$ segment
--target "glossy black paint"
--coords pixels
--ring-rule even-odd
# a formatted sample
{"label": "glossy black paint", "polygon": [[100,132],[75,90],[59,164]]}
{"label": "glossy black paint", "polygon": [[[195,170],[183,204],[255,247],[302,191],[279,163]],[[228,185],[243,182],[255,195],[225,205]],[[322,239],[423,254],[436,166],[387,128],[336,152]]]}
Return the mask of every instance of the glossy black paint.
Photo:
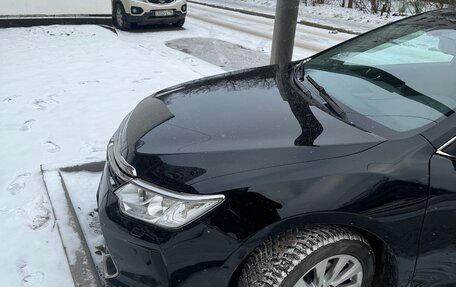
{"label": "glossy black paint", "polygon": [[294,68],[270,66],[217,76],[173,87],[143,101],[132,113],[127,125],[122,152],[127,161],[135,167],[141,179],[176,191],[198,194],[225,194],[225,202],[209,214],[178,230],[168,230],[139,222],[120,213],[114,190],[124,183],[106,166],[99,188],[99,207],[100,219],[107,246],[121,274],[108,282],[116,286],[232,286],[235,282],[238,269],[254,248],[269,237],[296,226],[311,224],[337,224],[349,226],[365,235],[377,251],[377,275],[374,286],[456,286],[456,249],[454,243],[456,224],[453,219],[456,211],[455,161],[434,154],[436,149],[456,135],[456,118],[454,114],[420,134],[401,139],[388,139],[362,130],[331,114],[318,103],[304,96],[294,81]]}
{"label": "glossy black paint", "polygon": [[455,243],[456,233],[456,193],[455,189],[456,183],[456,160],[447,158],[440,156],[434,156],[431,162],[431,195],[424,225],[422,241],[420,248],[420,256],[417,265],[416,275],[414,279],[417,286],[454,286],[456,281],[456,247]]}
{"label": "glossy black paint", "polygon": [[[426,216],[423,227],[420,249],[420,254],[417,263],[414,281],[414,286],[444,286],[446,287],[455,286],[456,282],[456,246],[455,242],[456,234],[456,159],[438,155],[434,155],[430,163],[430,196]],[[430,140],[432,144],[438,148],[447,142],[456,135],[456,118],[453,117],[446,120],[440,127],[444,128],[437,132],[437,126],[425,133]],[[456,143],[454,143],[444,150],[450,154],[456,156]]]}
{"label": "glossy black paint", "polygon": [[[428,179],[427,172],[428,161],[434,150],[424,138],[418,136],[407,141],[393,143],[388,142],[363,152],[346,157],[289,165],[225,176],[192,186],[194,190],[204,189],[219,190],[225,189],[226,201],[208,217],[179,231],[167,231],[138,223],[119,214],[116,198],[110,191],[101,204],[100,216],[107,244],[116,262],[129,262],[126,266],[119,265],[126,277],[140,266],[147,266],[147,262],[122,250],[134,250],[134,254],[143,254],[140,247],[159,251],[167,265],[168,277],[162,283],[169,281],[171,286],[213,286],[211,282],[219,282],[220,286],[227,286],[233,273],[245,257],[261,242],[271,235],[279,233],[293,226],[316,223],[339,224],[356,227],[382,239],[395,256],[395,266],[389,279],[399,286],[406,284],[412,277],[418,243],[419,234],[426,204]],[[129,238],[139,227],[141,240]],[[413,145],[411,150],[404,154],[403,149]],[[205,281],[210,274],[215,281]],[[334,194],[335,187],[339,192]]]}
{"label": "glossy black paint", "polygon": [[230,174],[278,166],[321,160],[353,154],[372,147],[384,141],[381,137],[360,130],[328,114],[306,99],[294,84],[292,70],[281,70],[276,66],[270,66],[214,77],[206,81],[189,83],[184,87],[171,93],[165,92],[158,97],[173,116],[160,117],[145,121],[143,115],[144,111],[155,109],[153,113],[158,113],[156,100],[148,98],[139,104],[140,109],[134,110],[127,124],[126,131],[128,146],[137,148],[133,151],[124,150],[124,156],[138,171],[138,176],[153,183],[178,191],[204,194],[219,193],[221,189],[210,186],[204,189],[199,187],[197,191],[193,189],[194,184],[201,186],[208,180]]}

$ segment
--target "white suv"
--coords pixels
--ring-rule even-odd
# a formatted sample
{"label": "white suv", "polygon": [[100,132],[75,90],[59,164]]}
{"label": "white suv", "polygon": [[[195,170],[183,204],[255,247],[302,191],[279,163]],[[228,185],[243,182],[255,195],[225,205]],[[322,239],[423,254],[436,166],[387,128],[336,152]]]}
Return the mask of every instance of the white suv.
{"label": "white suv", "polygon": [[176,27],[180,27],[184,26],[187,9],[187,5],[186,0],[112,0],[112,15],[114,24],[119,28],[123,30],[127,30],[131,28],[132,24],[142,23],[147,24],[171,24]]}

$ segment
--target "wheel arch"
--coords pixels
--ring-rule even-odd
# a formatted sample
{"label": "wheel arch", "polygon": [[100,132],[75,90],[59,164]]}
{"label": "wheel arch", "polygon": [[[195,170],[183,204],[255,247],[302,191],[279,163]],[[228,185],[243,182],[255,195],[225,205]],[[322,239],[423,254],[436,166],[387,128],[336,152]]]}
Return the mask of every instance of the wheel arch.
{"label": "wheel arch", "polygon": [[125,5],[123,4],[121,0],[111,0],[112,6],[112,10],[114,13],[116,5],[119,4],[125,9]]}
{"label": "wheel arch", "polygon": [[374,287],[387,286],[394,286],[397,281],[397,264],[395,255],[390,245],[383,239],[381,234],[371,228],[372,224],[375,224],[374,220],[368,218],[357,214],[336,212],[332,213],[320,213],[306,214],[287,219],[282,220],[260,230],[245,241],[243,245],[237,251],[233,253],[227,263],[228,266],[235,266],[234,270],[231,275],[228,286],[232,287],[236,286],[237,281],[244,265],[254,250],[263,243],[272,237],[278,236],[290,229],[306,226],[315,225],[336,225],[348,228],[359,233],[368,241],[374,251],[376,264],[375,268]]}

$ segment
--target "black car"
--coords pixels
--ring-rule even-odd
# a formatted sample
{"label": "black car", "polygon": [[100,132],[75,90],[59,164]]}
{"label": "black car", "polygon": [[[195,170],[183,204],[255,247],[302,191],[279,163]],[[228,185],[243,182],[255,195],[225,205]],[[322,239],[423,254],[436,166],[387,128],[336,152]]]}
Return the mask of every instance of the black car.
{"label": "black car", "polygon": [[445,9],[418,15],[375,30],[304,60],[284,66],[273,65],[210,77],[169,88],[143,100],[124,120],[108,145],[108,158],[99,188],[98,203],[101,224],[109,254],[105,255],[105,270],[107,281],[114,286],[279,286],[283,287],[456,286],[456,9]]}

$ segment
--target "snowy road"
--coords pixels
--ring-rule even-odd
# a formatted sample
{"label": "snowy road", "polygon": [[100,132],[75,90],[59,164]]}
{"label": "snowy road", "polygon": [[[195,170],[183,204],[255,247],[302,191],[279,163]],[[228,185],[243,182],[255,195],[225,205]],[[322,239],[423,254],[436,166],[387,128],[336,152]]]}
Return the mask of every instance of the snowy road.
{"label": "snowy road", "polygon": [[[347,9],[340,7],[340,1],[325,1],[326,5],[310,5],[306,6],[301,3],[299,9],[298,20],[324,26],[333,27],[357,33],[363,33],[393,21],[399,20],[404,17],[399,16],[381,17],[371,14],[367,14],[357,9]],[[271,16],[275,14],[276,0],[270,0],[193,0],[191,3],[197,2],[216,7],[223,7],[229,9],[234,9],[259,13]]]}
{"label": "snowy road", "polygon": [[[188,15],[190,19],[195,20],[192,22],[199,24],[202,22],[207,26],[208,24],[233,30],[271,41],[273,30],[274,20],[267,18],[249,15],[231,11],[214,8],[192,3]],[[343,33],[332,34],[327,30],[302,25],[298,25],[295,43],[295,47],[310,53],[315,53],[354,36]]]}
{"label": "snowy road", "polygon": [[[138,30],[132,33],[128,32],[118,31],[120,39],[131,45],[137,46],[149,51],[156,49],[157,40],[168,41],[178,38],[207,37],[228,41],[268,55],[270,54],[274,20],[262,17],[243,14],[241,13],[214,8],[192,3],[189,9],[187,21],[183,29],[159,29],[146,27],[142,27]],[[302,59],[353,37],[353,35],[342,33],[333,33],[327,30],[302,25],[298,25],[296,36],[295,45],[294,59]],[[170,56],[174,56],[186,61],[195,61],[195,58],[189,58],[188,56],[177,51],[175,52],[168,51]]]}
{"label": "snowy road", "polygon": [[[271,47],[272,20],[210,8],[191,5],[185,29],[165,28],[142,28],[132,32],[118,31],[118,35],[109,30],[96,26],[59,26],[0,29],[0,147],[0,157],[2,161],[0,168],[0,224],[2,243],[0,247],[0,286],[57,286],[71,286],[73,282],[56,228],[49,201],[40,176],[40,164],[58,162],[66,163],[81,159],[104,159],[106,144],[121,120],[141,99],[163,88],[198,78],[224,72],[221,68],[191,55],[168,47],[165,42],[182,38],[212,38],[230,42],[267,56]],[[331,34],[326,30],[299,26],[295,59],[305,57],[350,37],[344,34]],[[221,59],[225,56],[222,52],[208,49],[207,53],[212,53]]]}

